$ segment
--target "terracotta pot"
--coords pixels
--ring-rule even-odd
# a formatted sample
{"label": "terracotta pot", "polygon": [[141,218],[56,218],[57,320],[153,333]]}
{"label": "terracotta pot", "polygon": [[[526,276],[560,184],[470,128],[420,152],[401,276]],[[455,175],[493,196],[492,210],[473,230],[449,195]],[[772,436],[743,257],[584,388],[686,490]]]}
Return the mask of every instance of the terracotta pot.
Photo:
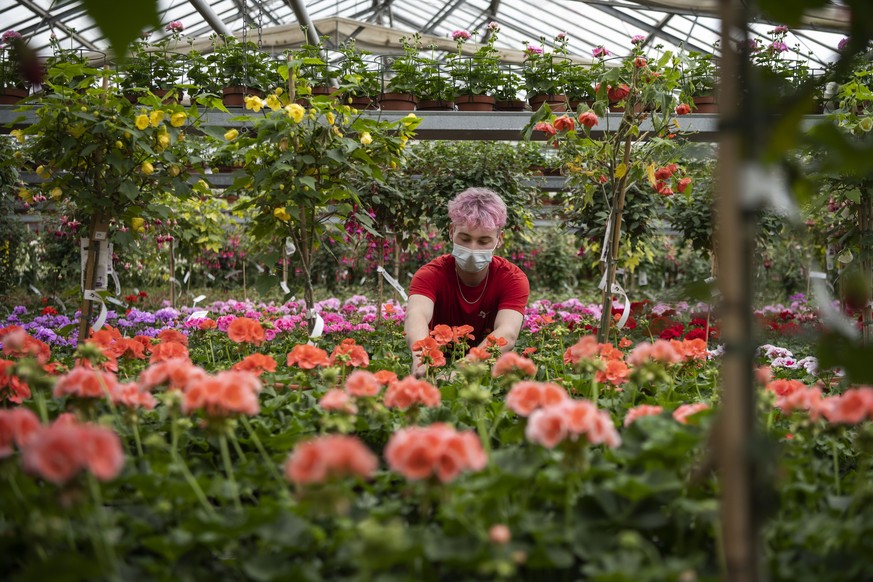
{"label": "terracotta pot", "polygon": [[14,87],[0,89],[0,105],[11,105],[16,104],[23,99],[28,96],[29,93],[27,89],[16,88]]}
{"label": "terracotta pot", "polygon": [[455,98],[455,103],[459,111],[466,111],[483,112],[494,111],[496,102],[495,97],[484,95],[462,95]]}
{"label": "terracotta pot", "polygon": [[454,102],[445,100],[420,100],[416,106],[416,110],[423,111],[454,111]]}
{"label": "terracotta pot", "polygon": [[162,103],[173,104],[179,103],[183,96],[181,89],[176,91],[170,96],[170,90],[162,89],[155,89],[151,92],[161,99]]}
{"label": "terracotta pot", "polygon": [[576,100],[570,102],[570,107],[571,111],[575,112],[578,108],[580,104],[585,103],[589,109],[593,109],[595,101],[593,100]]}
{"label": "terracotta pot", "polygon": [[329,96],[339,89],[336,87],[316,86],[311,88],[311,93],[307,96],[296,99],[296,103],[297,103],[305,107],[310,107],[310,100],[312,97]]}
{"label": "terracotta pot", "polygon": [[254,95],[263,98],[264,94],[262,91],[255,89],[242,86],[231,86],[223,88],[222,92],[222,99],[225,107],[244,107],[245,103],[244,98],[248,95]]}
{"label": "terracotta pot", "polygon": [[692,113],[719,113],[719,108],[715,95],[707,95],[705,96],[697,96],[692,98],[695,107],[692,109]]}
{"label": "terracotta pot", "polygon": [[373,110],[378,109],[378,105],[374,99],[370,97],[352,97],[346,100],[349,105],[353,108],[360,110]]}
{"label": "terracotta pot", "polygon": [[523,100],[498,100],[495,104],[495,110],[500,111],[524,111],[527,107],[527,102]]}
{"label": "terracotta pot", "polygon": [[553,112],[567,112],[568,103],[566,95],[562,94],[538,94],[529,98],[529,102],[532,110],[537,111],[543,104],[547,102]]}
{"label": "terracotta pot", "polygon": [[378,100],[381,110],[403,111],[414,111],[418,100],[414,95],[407,93],[386,92],[381,94]]}
{"label": "terracotta pot", "polygon": [[[644,106],[639,103],[635,105],[634,110],[635,113],[650,112],[655,109],[650,105]],[[622,105],[623,106],[615,105],[610,103],[609,108],[608,108],[610,112],[624,112],[626,109],[626,107]]]}

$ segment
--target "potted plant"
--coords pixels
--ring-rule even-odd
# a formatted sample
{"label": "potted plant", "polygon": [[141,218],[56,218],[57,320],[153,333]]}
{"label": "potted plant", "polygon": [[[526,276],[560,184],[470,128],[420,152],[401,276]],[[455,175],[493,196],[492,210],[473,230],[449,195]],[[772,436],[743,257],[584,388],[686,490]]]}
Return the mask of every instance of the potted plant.
{"label": "potted plant", "polygon": [[379,69],[375,62],[369,59],[373,53],[356,48],[355,39],[351,39],[345,43],[341,44],[338,50],[342,56],[336,72],[340,93],[346,102],[357,109],[366,109],[375,108],[375,103],[381,88]]}
{"label": "potted plant", "polygon": [[53,33],[50,37],[50,46],[53,54],[46,60],[45,66],[46,72],[42,88],[43,92],[49,93],[53,91],[52,87],[61,84],[83,91],[94,85],[99,71],[91,66],[90,62],[81,49],[72,48],[63,48],[56,36]]}
{"label": "potted plant", "polygon": [[[187,55],[186,64],[184,72],[187,82],[183,86],[188,92],[192,99],[202,95],[212,95],[219,96],[223,88],[218,69],[218,59],[215,52],[205,54],[195,50],[190,50]],[[213,43],[218,35],[212,35]]]}
{"label": "potted plant", "polygon": [[566,91],[569,104],[571,110],[576,110],[579,105],[584,102],[591,109],[596,98],[592,79],[596,78],[600,69],[596,66],[590,69],[579,63],[570,63],[566,69],[566,76],[567,82]]}
{"label": "potted plant", "polygon": [[491,22],[486,26],[489,33],[486,43],[482,46],[470,57],[464,57],[462,53],[464,43],[471,38],[472,34],[464,30],[455,30],[452,35],[458,46],[458,51],[452,58],[451,70],[457,93],[456,102],[459,110],[480,111],[493,111],[496,100],[494,94],[500,82],[500,72],[499,53],[494,47],[499,29],[499,25],[495,22]]}
{"label": "potted plant", "polygon": [[431,58],[419,57],[419,63],[420,79],[414,93],[418,100],[416,110],[454,110],[455,87],[452,81],[450,69],[443,64],[435,55],[436,46],[431,45]]}
{"label": "potted plant", "polygon": [[216,48],[213,55],[217,75],[222,87],[223,102],[226,107],[244,107],[244,97],[252,94],[262,98],[273,82],[272,62],[268,54],[260,50],[254,42],[248,41],[240,41],[234,36],[227,35],[221,37],[221,42],[216,43]]}
{"label": "potted plant", "polygon": [[699,113],[718,113],[718,106],[715,91],[717,82],[716,67],[711,54],[694,51],[689,51],[684,59],[682,86],[682,102],[693,104],[693,111]]}
{"label": "potted plant", "polygon": [[[309,97],[330,95],[338,89],[335,84],[336,78],[336,72],[331,70],[330,66],[324,59],[325,52],[324,41],[328,37],[322,37],[316,44],[304,43],[299,50],[291,51],[287,54],[287,63],[294,71],[296,97],[305,101],[301,104],[306,104]],[[306,26],[300,27],[306,37]]]}
{"label": "potted plant", "polygon": [[567,50],[568,38],[566,34],[562,32],[555,36],[554,40],[557,44],[553,51],[547,50],[545,46],[545,37],[540,38],[542,44],[538,46],[527,44],[524,51],[523,70],[528,101],[533,109],[537,109],[544,103],[548,103],[553,111],[566,111],[568,106],[566,92],[567,81],[566,72],[571,63],[569,59]]}
{"label": "potted plant", "polygon": [[[154,94],[169,101],[178,101],[182,71],[180,55],[171,51],[177,48],[184,27],[180,21],[174,21],[167,25],[166,30],[170,34],[153,43],[148,42],[149,35],[145,34],[133,43],[130,54],[121,67],[121,88],[133,102],[138,98],[137,92],[150,91]],[[172,90],[176,93],[167,97]]]}
{"label": "potted plant", "polygon": [[418,100],[416,94],[421,81],[420,62],[419,55],[421,39],[421,35],[417,33],[410,37],[403,36],[400,40],[404,51],[402,55],[389,59],[387,65],[390,76],[384,86],[383,91],[379,98],[379,103],[382,109],[409,111],[414,110]]}
{"label": "potted plant", "polygon": [[24,42],[19,32],[12,30],[8,30],[0,38],[0,76],[0,104],[8,105],[16,103],[28,95],[28,84],[21,73],[21,64],[22,60],[19,47]]}
{"label": "potted plant", "polygon": [[524,83],[524,79],[512,65],[506,65],[500,68],[495,91],[494,96],[496,100],[495,107],[496,111],[523,111],[527,106],[527,102],[519,98],[519,94]]}

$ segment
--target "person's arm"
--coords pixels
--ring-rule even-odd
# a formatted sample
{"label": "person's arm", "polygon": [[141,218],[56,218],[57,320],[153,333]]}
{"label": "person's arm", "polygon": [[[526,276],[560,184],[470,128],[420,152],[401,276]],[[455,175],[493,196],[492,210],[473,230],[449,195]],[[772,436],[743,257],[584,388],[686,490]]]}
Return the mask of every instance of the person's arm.
{"label": "person's arm", "polygon": [[[497,312],[495,320],[495,326],[490,335],[497,337],[502,337],[506,340],[506,344],[500,348],[503,354],[513,349],[517,341],[524,319],[523,314],[513,309],[502,309]],[[484,348],[489,344],[486,337],[482,342],[479,347]]]}
{"label": "person's arm", "polygon": [[414,294],[409,297],[407,304],[405,323],[404,327],[407,344],[412,354],[412,364],[411,373],[418,378],[425,374],[425,369],[420,363],[418,355],[412,351],[412,346],[418,341],[429,336],[429,324],[433,317],[434,303],[431,299],[423,295]]}

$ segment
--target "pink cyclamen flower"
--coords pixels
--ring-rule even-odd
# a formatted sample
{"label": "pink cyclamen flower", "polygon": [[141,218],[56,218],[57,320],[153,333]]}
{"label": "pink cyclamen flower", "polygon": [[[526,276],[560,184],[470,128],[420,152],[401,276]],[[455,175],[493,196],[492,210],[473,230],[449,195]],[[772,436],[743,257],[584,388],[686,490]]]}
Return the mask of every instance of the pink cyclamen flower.
{"label": "pink cyclamen flower", "polygon": [[184,30],[184,26],[181,21],[171,21],[166,27],[167,32],[180,33]]}
{"label": "pink cyclamen flower", "polygon": [[637,45],[642,43],[646,40],[646,36],[644,35],[634,35],[631,39],[632,44]]}
{"label": "pink cyclamen flower", "polygon": [[611,53],[606,49],[602,46],[597,46],[592,50],[592,54],[594,58],[602,58],[610,55]]}
{"label": "pink cyclamen flower", "polygon": [[471,33],[465,30],[458,29],[452,32],[452,39],[456,41],[461,40],[469,40],[471,37]]}

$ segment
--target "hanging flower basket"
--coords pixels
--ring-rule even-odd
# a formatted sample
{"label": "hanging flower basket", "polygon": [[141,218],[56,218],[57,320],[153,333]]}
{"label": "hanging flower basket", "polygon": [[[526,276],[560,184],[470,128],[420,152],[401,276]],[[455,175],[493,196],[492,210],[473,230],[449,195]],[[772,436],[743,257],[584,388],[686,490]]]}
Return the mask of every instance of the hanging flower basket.
{"label": "hanging flower basket", "polygon": [[225,87],[222,91],[222,100],[225,107],[234,107],[239,108],[244,106],[245,104],[244,100],[246,96],[252,95],[263,98],[264,94],[262,91],[248,87],[240,86],[231,86],[229,87]]}

